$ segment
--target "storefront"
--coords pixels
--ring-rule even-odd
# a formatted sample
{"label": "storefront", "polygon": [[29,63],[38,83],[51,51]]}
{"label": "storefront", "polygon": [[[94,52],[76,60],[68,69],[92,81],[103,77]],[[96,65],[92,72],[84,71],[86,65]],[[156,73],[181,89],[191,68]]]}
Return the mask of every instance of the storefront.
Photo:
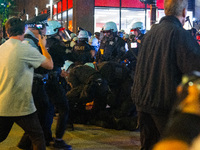
{"label": "storefront", "polygon": [[[147,30],[151,29],[150,28],[150,18],[151,14],[149,5],[146,5],[138,0],[87,0],[87,2],[92,3],[90,2],[94,3],[92,5],[88,5],[84,4],[83,0],[82,0],[83,5],[79,5],[77,9],[76,5],[81,2],[80,0],[62,0],[53,4],[53,19],[58,20],[61,22],[64,27],[74,32],[77,31],[72,28],[76,28],[81,25],[91,32],[99,32],[102,28],[105,23],[109,21],[112,21],[116,23],[119,30],[122,29],[129,33],[131,27],[135,22],[139,21],[143,22]],[[156,23],[158,23],[161,18],[165,15],[164,12],[164,7],[163,6],[164,0],[157,0],[157,4]],[[80,21],[76,18],[78,13],[76,12],[80,7],[84,7],[85,11],[86,10],[92,6],[91,13],[86,14],[89,16],[83,16],[87,19],[83,19],[84,21]],[[194,0],[193,3],[189,2],[189,10],[187,14],[191,20],[191,22],[192,22],[194,6]],[[87,18],[92,22],[88,23],[93,24],[93,28],[88,29],[88,25]],[[184,27],[189,30],[191,27],[188,21],[185,25]],[[93,17],[93,19],[89,19],[89,18]],[[73,8],[76,7],[75,11]],[[80,16],[81,11],[78,15]],[[79,22],[80,23],[75,23],[75,22]],[[83,14],[86,12],[82,12]]]}

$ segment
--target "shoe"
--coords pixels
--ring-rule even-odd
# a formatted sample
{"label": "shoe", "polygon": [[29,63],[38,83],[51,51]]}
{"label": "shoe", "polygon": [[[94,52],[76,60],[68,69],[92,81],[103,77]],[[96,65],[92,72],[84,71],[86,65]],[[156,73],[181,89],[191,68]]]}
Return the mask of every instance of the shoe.
{"label": "shoe", "polygon": [[72,150],[72,146],[65,143],[65,141],[61,140],[55,140],[54,145],[53,143],[53,147],[58,148],[64,148],[64,150]]}
{"label": "shoe", "polygon": [[46,146],[54,145],[52,144],[55,142],[55,138],[50,138],[52,139],[46,140]]}

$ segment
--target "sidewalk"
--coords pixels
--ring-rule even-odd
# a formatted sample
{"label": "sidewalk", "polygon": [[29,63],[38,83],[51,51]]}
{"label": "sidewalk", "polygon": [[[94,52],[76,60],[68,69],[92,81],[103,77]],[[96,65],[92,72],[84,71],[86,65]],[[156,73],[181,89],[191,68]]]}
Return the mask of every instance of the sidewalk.
{"label": "sidewalk", "polygon": [[[72,145],[73,150],[139,150],[140,145],[139,136],[139,132],[120,130],[119,132],[118,130],[106,129],[99,127],[87,125],[74,124],[75,130],[73,131],[66,130],[66,132],[63,139],[69,144]],[[21,137],[23,133],[23,130],[17,125],[15,123],[9,135],[5,141],[1,143],[0,144],[0,150],[21,150],[16,147],[16,146]],[[48,149],[46,150],[59,150],[57,149],[56,149],[51,146],[50,146],[46,148]],[[55,120],[52,127],[52,131],[54,134],[55,130]]]}

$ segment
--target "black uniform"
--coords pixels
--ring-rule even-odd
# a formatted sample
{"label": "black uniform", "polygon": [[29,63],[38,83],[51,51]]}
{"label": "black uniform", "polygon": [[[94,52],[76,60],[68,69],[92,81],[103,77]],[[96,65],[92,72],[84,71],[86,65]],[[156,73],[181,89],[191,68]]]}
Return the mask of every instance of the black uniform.
{"label": "black uniform", "polygon": [[65,42],[66,50],[65,49],[66,55],[65,56],[65,60],[74,61],[74,59],[72,53],[72,47],[70,46],[71,40],[69,40]]}
{"label": "black uniform", "polygon": [[[108,91],[108,87],[107,83],[102,77],[100,73],[93,68],[85,65],[79,65],[74,68],[70,71],[68,79],[68,83],[70,83],[72,87],[70,91],[67,92],[67,99],[68,97],[71,110],[70,108],[72,114],[71,114],[75,120],[73,121],[77,120],[77,117],[79,117],[85,113],[88,113],[85,109],[85,105],[86,103],[94,101],[94,105],[92,110],[94,116],[100,110],[105,109],[106,105],[106,98]],[[87,121],[85,117],[84,116],[82,121]],[[84,122],[80,122],[78,123],[82,123]]]}
{"label": "black uniform", "polygon": [[[139,52],[139,48],[141,44],[142,43],[138,43],[136,39],[135,41],[135,36],[134,36],[127,42],[128,46],[128,50],[124,56],[122,58],[124,61],[126,58],[127,62],[127,66],[133,73],[134,75],[137,60],[138,52]],[[144,34],[140,34],[137,38],[139,40],[141,40],[143,38]]]}
{"label": "black uniform", "polygon": [[61,139],[63,137],[66,127],[68,119],[68,115],[69,111],[68,101],[66,97],[66,91],[65,89],[60,82],[61,67],[62,67],[65,61],[66,55],[65,51],[66,49],[64,42],[60,41],[60,40],[53,37],[47,39],[47,43],[46,46],[51,56],[54,63],[54,68],[49,73],[49,77],[47,83],[47,92],[49,96],[50,102],[49,112],[48,115],[49,117],[46,124],[47,128],[48,137],[47,142],[52,140],[51,125],[53,121],[54,112],[54,108],[55,106],[59,114],[57,123],[56,132],[56,138],[60,138]]}
{"label": "black uniform", "polygon": [[89,52],[94,49],[85,41],[79,41],[79,42],[75,44],[72,50],[72,52],[75,64],[84,64],[88,62],[92,62],[95,60],[92,57],[91,53]]}
{"label": "black uniform", "polygon": [[99,64],[98,63],[97,67],[102,76],[107,80],[111,91],[107,99],[107,103],[110,108],[106,110],[108,110],[107,117],[105,114],[105,116],[101,118],[106,121],[109,121],[109,119],[105,119],[109,116],[110,120],[113,120],[113,124],[105,124],[110,128],[121,129],[125,129],[132,130],[136,129],[137,124],[136,117],[136,113],[135,106],[132,101],[131,96],[131,92],[132,80],[129,74],[128,68],[116,62],[103,62]]}
{"label": "black uniform", "polygon": [[101,41],[99,49],[96,56],[96,62],[101,63],[99,62],[108,61],[114,61],[119,62],[121,58],[121,56],[123,56],[125,52],[125,41],[121,38],[117,36],[115,36],[111,38],[104,36],[102,40]]}

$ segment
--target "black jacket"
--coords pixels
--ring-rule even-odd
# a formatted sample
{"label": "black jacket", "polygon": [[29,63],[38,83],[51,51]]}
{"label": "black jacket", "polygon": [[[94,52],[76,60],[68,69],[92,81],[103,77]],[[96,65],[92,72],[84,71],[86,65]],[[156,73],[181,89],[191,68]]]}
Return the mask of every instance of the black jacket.
{"label": "black jacket", "polygon": [[144,35],[138,56],[137,64],[136,69],[133,86],[132,95],[133,100],[137,107],[138,111],[141,111],[149,113],[168,113],[171,109],[176,99],[176,90],[177,86],[181,81],[182,76],[184,73],[188,73],[194,70],[200,71],[200,47],[196,41],[193,38],[190,33],[183,28],[181,23],[176,17],[172,16],[167,16],[162,18],[159,24],[153,26],[151,30]]}
{"label": "black jacket", "polygon": [[59,68],[63,66],[66,59],[66,51],[65,53],[66,47],[63,41],[60,41],[60,40],[53,37],[47,39],[46,47],[47,47],[50,54],[53,60],[54,64],[54,69],[52,70],[55,70],[58,66]]}
{"label": "black jacket", "polygon": [[117,36],[111,37],[113,38],[108,38],[104,36],[102,40],[101,41],[99,49],[96,55],[96,61],[100,63],[100,62],[107,61],[120,61],[121,57],[124,55],[125,51],[125,41],[121,38]]}
{"label": "black jacket", "polygon": [[78,64],[84,64],[88,62],[92,62],[94,61],[91,54],[91,50],[93,50],[93,48],[85,41],[78,41],[80,42],[76,43],[72,49],[72,53],[74,60],[75,63]]}

